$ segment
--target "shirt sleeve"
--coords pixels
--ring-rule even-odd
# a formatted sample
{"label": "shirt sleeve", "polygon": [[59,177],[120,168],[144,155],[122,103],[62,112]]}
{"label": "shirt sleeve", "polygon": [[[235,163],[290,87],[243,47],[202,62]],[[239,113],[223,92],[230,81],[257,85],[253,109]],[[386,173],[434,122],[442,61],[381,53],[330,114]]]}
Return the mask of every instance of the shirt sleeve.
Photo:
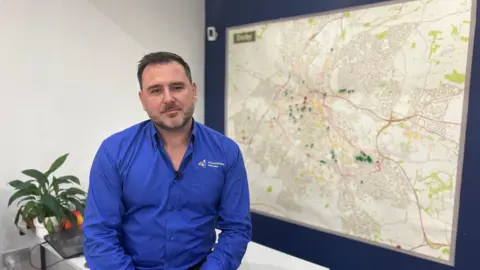
{"label": "shirt sleeve", "polygon": [[247,246],[251,239],[252,235],[252,229],[250,213],[250,206],[249,189],[247,175],[242,155],[238,145],[233,153],[233,161],[226,174],[225,184],[222,192],[218,218],[217,227],[220,231],[218,242],[215,246],[213,252],[209,254],[206,261],[201,268],[203,270],[231,270],[238,269],[246,251]]}
{"label": "shirt sleeve", "polygon": [[126,255],[120,244],[118,236],[124,211],[123,204],[121,200],[122,188],[119,175],[115,165],[103,144],[102,145],[95,156],[90,173],[89,187],[87,195],[83,228],[84,238],[84,254],[90,269],[95,270],[134,270],[135,268],[130,257]]}

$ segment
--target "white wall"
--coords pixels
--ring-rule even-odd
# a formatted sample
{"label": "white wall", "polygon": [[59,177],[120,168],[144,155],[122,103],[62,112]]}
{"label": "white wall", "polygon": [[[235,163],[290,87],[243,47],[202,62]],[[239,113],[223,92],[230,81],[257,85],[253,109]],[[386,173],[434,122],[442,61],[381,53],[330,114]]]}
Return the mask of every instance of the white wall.
{"label": "white wall", "polygon": [[12,192],[7,183],[11,180],[22,177],[19,171],[29,168],[46,169],[55,158],[69,151],[70,156],[60,173],[77,175],[81,179],[83,187],[87,189],[89,168],[98,145],[106,136],[147,118],[137,98],[136,64],[144,54],[152,51],[169,50],[182,55],[191,66],[194,79],[199,87],[199,101],[196,118],[203,123],[204,47],[204,0],[199,0],[41,0],[1,0],[0,5],[0,195],[0,251],[18,247],[24,244],[13,226],[14,208],[6,210],[7,201]]}

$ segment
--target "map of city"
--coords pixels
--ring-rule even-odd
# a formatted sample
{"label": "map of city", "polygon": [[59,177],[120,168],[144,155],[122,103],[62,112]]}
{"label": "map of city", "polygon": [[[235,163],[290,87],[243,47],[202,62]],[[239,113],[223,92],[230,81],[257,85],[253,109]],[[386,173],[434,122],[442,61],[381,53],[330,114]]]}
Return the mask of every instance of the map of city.
{"label": "map of city", "polygon": [[327,232],[451,265],[454,257],[460,178],[463,152],[464,120],[468,87],[471,32],[472,0],[426,0],[391,3],[358,8],[238,27],[228,29],[227,57],[226,134],[240,144],[246,163],[251,193],[252,211]]}

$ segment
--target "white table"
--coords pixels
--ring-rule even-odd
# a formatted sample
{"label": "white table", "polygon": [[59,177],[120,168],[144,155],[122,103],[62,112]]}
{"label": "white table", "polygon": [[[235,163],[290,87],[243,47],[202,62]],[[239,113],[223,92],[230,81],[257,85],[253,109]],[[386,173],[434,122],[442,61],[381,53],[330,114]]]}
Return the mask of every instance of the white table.
{"label": "white table", "polygon": [[246,253],[243,259],[239,270],[329,270],[328,268],[314,264],[296,257],[278,251],[259,244],[254,242],[250,242],[247,249]]}
{"label": "white table", "polygon": [[[317,270],[329,270],[328,268],[314,264],[309,262],[273,249],[267,247],[254,242],[250,242],[245,255],[240,266],[239,270]],[[86,270],[85,266],[85,259],[83,255],[78,257],[69,259],[62,261],[63,269],[65,264],[76,270]],[[46,262],[46,252],[50,253],[60,260],[63,258],[48,244],[43,244],[41,247],[41,254],[43,263],[47,266],[55,262],[57,260],[50,262]],[[37,235],[43,235],[47,232],[42,232],[41,229],[36,233],[40,244],[44,239]],[[32,232],[23,228],[18,228],[26,234],[33,234]],[[217,229],[217,240],[219,232]]]}

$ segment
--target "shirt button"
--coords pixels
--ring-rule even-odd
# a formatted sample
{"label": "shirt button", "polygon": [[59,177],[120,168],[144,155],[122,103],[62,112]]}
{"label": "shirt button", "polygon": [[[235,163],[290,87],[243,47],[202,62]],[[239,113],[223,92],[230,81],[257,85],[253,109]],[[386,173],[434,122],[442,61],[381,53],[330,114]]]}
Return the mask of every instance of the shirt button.
{"label": "shirt button", "polygon": [[174,237],[172,236],[171,235],[170,240],[174,240]]}

